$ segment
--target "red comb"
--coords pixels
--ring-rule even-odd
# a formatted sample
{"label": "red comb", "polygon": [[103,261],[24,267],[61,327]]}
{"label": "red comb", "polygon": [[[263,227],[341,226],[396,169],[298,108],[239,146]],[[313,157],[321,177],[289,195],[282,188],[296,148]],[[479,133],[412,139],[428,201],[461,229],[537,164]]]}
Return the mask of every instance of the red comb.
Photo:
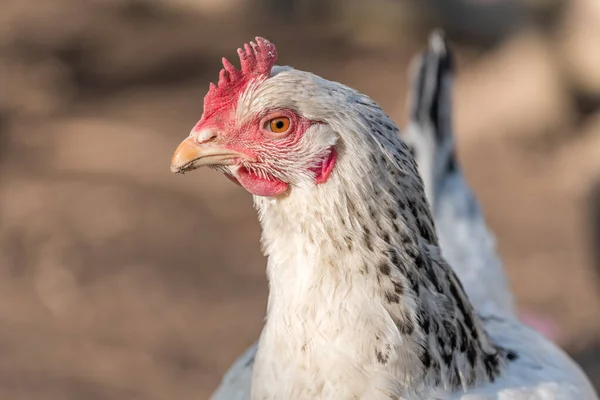
{"label": "red comb", "polygon": [[228,103],[237,99],[235,95],[240,93],[247,85],[252,80],[262,76],[266,78],[270,75],[271,70],[277,59],[277,51],[275,45],[261,37],[255,37],[256,42],[252,42],[245,44],[243,49],[239,48],[237,52],[239,56],[241,65],[241,70],[236,69],[226,58],[222,58],[223,68],[220,72],[218,84],[211,83],[207,94],[204,99],[204,118],[222,107],[224,103]]}

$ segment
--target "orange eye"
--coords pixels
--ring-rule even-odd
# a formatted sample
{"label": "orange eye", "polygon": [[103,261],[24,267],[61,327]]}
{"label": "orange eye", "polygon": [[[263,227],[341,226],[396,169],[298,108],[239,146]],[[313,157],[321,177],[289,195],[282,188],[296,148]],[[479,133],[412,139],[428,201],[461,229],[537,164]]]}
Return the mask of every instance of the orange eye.
{"label": "orange eye", "polygon": [[267,122],[266,127],[268,130],[274,133],[283,133],[287,131],[289,129],[290,125],[290,119],[287,117],[278,117],[272,119]]}

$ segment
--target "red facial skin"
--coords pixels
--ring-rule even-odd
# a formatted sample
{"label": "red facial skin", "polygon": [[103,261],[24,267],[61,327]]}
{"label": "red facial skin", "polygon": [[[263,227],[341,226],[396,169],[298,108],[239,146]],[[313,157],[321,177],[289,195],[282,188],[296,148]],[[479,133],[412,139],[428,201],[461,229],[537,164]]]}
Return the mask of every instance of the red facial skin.
{"label": "red facial skin", "polygon": [[[270,77],[271,71],[277,59],[277,48],[265,38],[255,37],[256,42],[251,42],[238,50],[241,68],[237,70],[227,59],[223,58],[223,68],[220,73],[217,85],[211,83],[209,90],[204,99],[204,114],[192,131],[192,136],[197,132],[210,129],[217,133],[216,137],[212,137],[203,142],[204,146],[214,146],[242,154],[234,163],[238,165],[235,176],[227,176],[241,185],[251,193],[258,196],[276,196],[286,193],[290,184],[274,177],[280,172],[274,168],[281,168],[281,161],[295,150],[295,145],[310,126],[319,122],[306,119],[289,110],[272,110],[256,116],[241,126],[235,120],[235,107],[239,98],[252,84],[259,85]],[[312,160],[305,166],[294,166],[294,168],[306,168],[314,172],[317,184],[326,182],[335,164],[336,154],[333,147],[324,160]],[[290,124],[286,132],[276,133],[267,128],[270,120],[279,117],[289,118]],[[253,167],[261,171],[262,177],[253,171]]]}
{"label": "red facial skin", "polygon": [[[237,70],[227,59],[223,58],[223,68],[220,73],[217,85],[211,83],[209,90],[204,99],[204,114],[192,131],[192,136],[197,132],[210,129],[217,133],[216,137],[212,137],[203,141],[202,146],[213,146],[243,154],[233,162],[239,166],[234,176],[227,176],[240,184],[255,196],[277,196],[286,192],[290,184],[274,177],[279,171],[275,170],[281,165],[280,161],[295,151],[295,145],[310,126],[319,122],[306,119],[289,110],[272,110],[256,116],[242,126],[238,126],[235,120],[235,107],[240,96],[253,84],[259,85],[270,77],[271,71],[277,59],[277,48],[265,38],[255,37],[256,42],[251,42],[238,50],[241,68]],[[332,147],[324,160],[312,160],[305,166],[294,166],[294,168],[306,168],[315,173],[317,185],[326,182],[335,164],[337,156]],[[279,117],[289,118],[290,124],[286,132],[276,133],[267,128],[270,120]],[[267,176],[262,177],[252,171],[254,166]]]}
{"label": "red facial skin", "polygon": [[[309,127],[319,122],[306,119],[289,110],[278,110],[266,113],[263,117],[258,116],[241,126],[236,126],[233,113],[228,107],[221,107],[219,112],[213,113],[207,118],[202,118],[192,132],[198,132],[205,129],[215,129],[218,133],[214,144],[221,148],[231,150],[245,155],[245,161],[241,158],[234,162],[239,166],[234,176],[227,176],[233,181],[239,184],[254,195],[271,197],[281,195],[288,190],[289,184],[274,177],[269,171],[273,171],[276,167],[268,165],[269,160],[287,156]],[[316,166],[307,164],[306,168],[312,170],[315,174],[317,184],[325,183],[333,169],[337,156],[333,148],[327,156]],[[277,133],[267,129],[271,120],[280,117],[289,118],[290,124],[285,132]],[[245,167],[243,163],[250,163],[260,165],[266,172],[267,177],[260,177]]]}

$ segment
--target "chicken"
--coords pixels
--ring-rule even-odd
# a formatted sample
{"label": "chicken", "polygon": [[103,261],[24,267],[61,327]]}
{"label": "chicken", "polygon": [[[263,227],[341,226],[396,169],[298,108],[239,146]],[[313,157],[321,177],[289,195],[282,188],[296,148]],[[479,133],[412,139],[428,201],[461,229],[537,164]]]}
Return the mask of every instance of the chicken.
{"label": "chicken", "polygon": [[[453,55],[445,40],[441,31],[434,31],[431,35],[428,49],[415,58],[409,94],[409,123],[402,136],[416,160],[423,181],[426,194],[433,211],[441,248],[444,255],[457,274],[474,306],[480,314],[489,315],[497,312],[514,317],[513,301],[502,266],[496,251],[493,237],[488,230],[477,201],[466,181],[456,157],[452,123],[451,94],[453,74]],[[255,344],[236,360],[213,395],[212,400],[250,399],[250,384],[254,357],[257,349]]]}
{"label": "chicken", "polygon": [[393,121],[371,99],[348,87],[290,67],[275,66],[278,51],[266,39],[258,38],[238,51],[242,69],[236,70],[225,58],[218,85],[212,85],[205,98],[203,116],[173,154],[171,171],[183,173],[205,165],[217,169],[252,194],[262,229],[262,246],[267,259],[267,273],[270,286],[266,320],[254,359],[251,399],[476,399],[597,398],[585,375],[562,351],[514,319],[500,314],[480,318],[453,270],[442,257],[438,239],[417,166]]}

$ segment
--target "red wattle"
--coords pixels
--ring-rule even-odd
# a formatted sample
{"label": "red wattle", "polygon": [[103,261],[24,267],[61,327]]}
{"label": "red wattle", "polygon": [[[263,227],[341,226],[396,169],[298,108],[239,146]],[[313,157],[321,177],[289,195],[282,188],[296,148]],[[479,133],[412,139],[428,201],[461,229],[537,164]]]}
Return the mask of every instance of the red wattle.
{"label": "red wattle", "polygon": [[272,178],[272,180],[262,178],[252,173],[243,167],[240,167],[236,174],[236,178],[243,187],[252,194],[258,196],[263,196],[267,197],[276,196],[284,193],[288,189],[288,184],[279,180]]}

